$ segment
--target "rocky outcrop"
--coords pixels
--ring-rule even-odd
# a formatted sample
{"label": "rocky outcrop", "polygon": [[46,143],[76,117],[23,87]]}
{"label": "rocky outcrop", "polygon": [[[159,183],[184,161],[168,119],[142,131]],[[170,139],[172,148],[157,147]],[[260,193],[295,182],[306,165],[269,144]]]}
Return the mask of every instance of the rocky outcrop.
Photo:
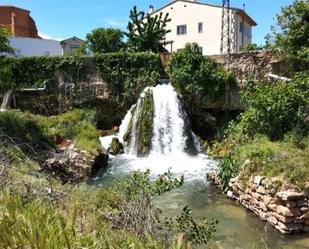
{"label": "rocky outcrop", "polygon": [[[255,213],[260,219],[269,223],[277,230],[284,234],[299,232],[309,232],[309,188],[301,192],[289,187],[281,186],[279,182],[274,178],[269,178],[261,176],[250,177],[249,182],[245,183],[240,179],[236,178],[231,179],[227,193],[227,197],[234,199],[249,210]],[[214,184],[220,184],[218,178],[213,175],[209,175],[208,177]]]}
{"label": "rocky outcrop", "polygon": [[64,183],[69,182],[80,182],[88,178],[98,170],[102,168],[107,167],[108,161],[108,155],[101,152],[97,152],[96,154],[92,154],[86,151],[81,150],[77,148],[73,143],[68,144],[70,145],[64,146],[49,153],[49,158],[42,165],[42,169],[52,174],[56,178],[60,180]]}
{"label": "rocky outcrop", "polygon": [[123,145],[119,140],[118,138],[114,137],[112,140],[111,144],[108,150],[109,153],[113,155],[123,154],[124,153],[124,149]]}

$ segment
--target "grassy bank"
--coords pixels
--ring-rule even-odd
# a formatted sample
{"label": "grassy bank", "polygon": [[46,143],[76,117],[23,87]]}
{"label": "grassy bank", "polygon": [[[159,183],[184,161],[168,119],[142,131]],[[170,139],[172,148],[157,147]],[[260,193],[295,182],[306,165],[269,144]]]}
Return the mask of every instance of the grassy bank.
{"label": "grassy bank", "polygon": [[298,187],[301,189],[308,185],[309,179],[309,132],[308,114],[309,98],[308,73],[302,73],[295,76],[292,82],[288,83],[270,84],[249,84],[247,88],[242,92],[243,101],[247,104],[247,110],[235,121],[231,122],[223,137],[213,145],[212,153],[216,156],[223,157],[220,167],[219,175],[225,188],[230,178],[240,174],[246,180],[252,175],[261,175],[271,177],[276,177],[284,184],[290,184]]}

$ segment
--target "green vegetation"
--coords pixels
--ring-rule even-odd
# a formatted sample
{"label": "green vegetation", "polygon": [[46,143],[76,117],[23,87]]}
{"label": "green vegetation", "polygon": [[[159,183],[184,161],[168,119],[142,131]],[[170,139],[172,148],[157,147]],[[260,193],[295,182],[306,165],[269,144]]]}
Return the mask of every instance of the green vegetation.
{"label": "green vegetation", "polygon": [[4,134],[17,144],[19,144],[19,148],[26,152],[30,150],[41,151],[54,146],[53,140],[55,136],[63,137],[65,139],[73,140],[77,147],[83,150],[94,153],[101,148],[98,140],[99,136],[99,132],[95,127],[94,122],[95,112],[92,110],[82,109],[75,109],[75,110],[62,114],[58,116],[54,116],[49,118],[33,114],[11,111],[0,113],[0,132]]}
{"label": "green vegetation", "polygon": [[138,148],[138,155],[144,156],[148,155],[151,148],[151,144],[153,127],[154,104],[154,103],[152,91],[150,88],[145,94],[142,107],[140,120]]}
{"label": "green vegetation", "polygon": [[86,47],[90,49],[93,53],[104,53],[117,52],[124,48],[125,44],[123,40],[124,35],[122,31],[118,29],[108,28],[99,28],[94,30],[87,34],[86,39]]}
{"label": "green vegetation", "polygon": [[214,146],[216,153],[224,157],[221,163],[219,176],[226,191],[226,189],[229,179],[238,173],[246,179],[252,175],[262,175],[272,177],[278,177],[282,182],[286,182],[294,184],[300,187],[309,182],[309,160],[308,156],[309,146],[309,126],[308,122],[309,90],[308,83],[309,77],[308,73],[302,73],[296,75],[291,83],[280,83],[268,85],[252,84],[245,89],[242,94],[244,101],[247,105],[247,110],[240,116],[238,120],[231,123],[222,142]]}
{"label": "green vegetation", "polygon": [[170,32],[170,30],[166,30],[167,23],[171,21],[167,13],[164,17],[162,12],[158,14],[154,15],[149,15],[142,11],[138,12],[136,6],[130,11],[130,20],[128,26],[128,33],[126,33],[128,40],[128,48],[134,51],[153,52],[163,52],[164,50],[162,43],[166,34]]}
{"label": "green vegetation", "polygon": [[263,46],[260,46],[254,43],[253,44],[249,44],[246,46],[241,48],[240,51],[252,51],[263,50]]}
{"label": "green vegetation", "polygon": [[294,2],[286,7],[282,8],[281,13],[277,17],[277,25],[273,29],[273,38],[272,36],[274,42],[273,47],[279,50],[281,56],[287,61],[293,63],[293,69],[297,71],[308,70],[309,56],[309,23],[308,19],[309,13],[309,2],[306,0],[295,0]]}
{"label": "green vegetation", "polygon": [[5,28],[0,28],[0,52],[9,52],[9,53],[14,51],[14,49],[13,48],[9,46],[9,38],[10,32]]}
{"label": "green vegetation", "polygon": [[185,48],[182,50],[173,54],[169,70],[171,80],[173,84],[190,104],[197,108],[207,101],[212,100],[220,96],[224,95],[225,87],[227,84],[231,84],[235,82],[231,74],[226,72],[225,70],[209,58],[203,56],[199,49],[198,44],[194,43],[192,44],[187,44]]}
{"label": "green vegetation", "polygon": [[[98,75],[108,84],[108,91],[116,96],[121,100],[127,100],[131,105],[133,101],[132,96],[138,95],[142,89],[149,85],[154,85],[163,73],[163,67],[159,55],[151,53],[133,53],[119,52],[117,53],[98,54],[93,57],[78,57],[74,56],[58,57],[35,57],[13,58],[6,58],[0,61],[0,68],[10,65],[12,69],[12,79],[10,82],[14,83],[17,87],[25,87],[42,86],[43,82],[47,80],[48,84],[48,89],[50,93],[57,93],[59,87],[57,82],[60,77],[63,82],[72,82],[77,85],[81,82],[89,81],[89,78]],[[83,93],[79,92],[79,94],[85,94],[87,97],[87,92]]]}

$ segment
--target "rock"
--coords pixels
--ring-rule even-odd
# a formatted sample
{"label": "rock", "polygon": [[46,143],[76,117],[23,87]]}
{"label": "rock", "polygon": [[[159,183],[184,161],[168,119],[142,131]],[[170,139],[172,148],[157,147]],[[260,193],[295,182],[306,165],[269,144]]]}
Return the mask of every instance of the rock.
{"label": "rock", "polygon": [[228,196],[226,197],[233,198],[234,198],[233,192],[229,190],[228,190],[226,195]]}
{"label": "rock", "polygon": [[107,167],[108,156],[104,154],[99,152],[95,153],[89,153],[85,151],[77,149],[73,143],[71,142],[69,146],[64,147],[54,150],[49,153],[49,157],[42,165],[42,169],[50,173],[64,183],[69,182],[80,182],[91,176],[93,172],[101,167]]}
{"label": "rock", "polygon": [[309,212],[308,212],[304,214],[300,217],[300,219],[305,220],[305,219],[309,219]]}
{"label": "rock", "polygon": [[276,212],[273,212],[272,215],[277,218],[277,220],[282,222],[285,223],[290,223],[295,222],[296,218],[294,217],[285,217],[281,215]]}
{"label": "rock", "polygon": [[290,191],[286,191],[282,192],[278,192],[275,196],[281,200],[286,201],[290,201],[302,199],[304,197],[303,193],[299,193]]}
{"label": "rock", "polygon": [[265,205],[268,206],[272,200],[274,198],[267,196],[263,196],[262,199]]}
{"label": "rock", "polygon": [[309,226],[309,219],[305,219],[304,222],[305,225]]}
{"label": "rock", "polygon": [[260,184],[264,187],[267,188],[271,185],[272,182],[271,181],[269,178],[266,178],[262,180]]}
{"label": "rock", "polygon": [[285,204],[285,206],[289,208],[293,208],[297,206],[296,202],[292,201],[287,201]]}
{"label": "rock", "polygon": [[309,211],[309,207],[302,207],[299,209],[301,212],[302,213],[307,213]]}
{"label": "rock", "polygon": [[267,208],[272,211],[276,212],[276,210],[278,206],[277,204],[271,203],[267,205]]}
{"label": "rock", "polygon": [[112,140],[110,148],[108,150],[109,153],[113,155],[121,154],[125,153],[124,152],[123,144],[117,139],[119,138],[114,137]]}
{"label": "rock", "polygon": [[264,195],[265,193],[265,188],[263,186],[259,186],[256,191],[258,193]]}
{"label": "rock", "polygon": [[278,205],[276,210],[278,214],[279,214],[285,217],[291,217],[300,216],[301,214],[299,210],[297,209],[288,208],[281,205]]}
{"label": "rock", "polygon": [[301,223],[286,223],[278,222],[278,227],[283,230],[285,230],[291,232],[297,232],[301,230],[302,230],[303,226]]}
{"label": "rock", "polygon": [[258,187],[259,186],[261,182],[265,177],[259,176],[255,176],[254,179],[254,185],[255,183]]}
{"label": "rock", "polygon": [[103,168],[106,168],[108,166],[108,162],[109,158],[108,154],[107,154],[100,152],[99,151],[98,155],[95,156],[94,162],[92,166],[91,173],[94,174],[99,170]]}
{"label": "rock", "polygon": [[274,226],[276,226],[278,222],[278,220],[276,219],[277,218],[271,215],[270,214],[267,218],[268,223],[269,222]]}

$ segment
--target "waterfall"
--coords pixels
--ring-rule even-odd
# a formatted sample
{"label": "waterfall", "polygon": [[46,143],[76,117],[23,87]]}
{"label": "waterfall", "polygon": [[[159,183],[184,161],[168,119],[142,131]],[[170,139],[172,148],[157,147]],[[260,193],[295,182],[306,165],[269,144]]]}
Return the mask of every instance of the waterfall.
{"label": "waterfall", "polygon": [[[123,143],[125,148],[125,154],[114,157],[111,162],[110,167],[105,175],[112,175],[116,172],[128,173],[132,170],[143,170],[150,169],[153,175],[161,174],[170,169],[172,173],[186,176],[186,178],[197,179],[205,179],[205,173],[217,166],[216,162],[209,160],[208,156],[201,152],[201,146],[197,138],[190,128],[190,123],[185,111],[183,110],[180,99],[176,91],[170,83],[165,84],[160,84],[154,87],[147,87],[141,94],[136,104],[127,113],[119,129],[119,133],[113,137],[118,137],[119,141]],[[112,137],[101,138],[105,145],[107,141],[111,141]],[[148,146],[148,151],[143,147],[144,145]]]}
{"label": "waterfall", "polygon": [[162,155],[175,154],[183,153],[185,148],[187,138],[185,135],[185,131],[184,129],[185,125],[184,118],[181,112],[180,104],[178,99],[177,94],[171,84],[157,85],[153,90],[153,94],[155,109],[153,125],[154,125],[153,134],[152,147],[151,154],[155,155],[156,154]]}
{"label": "waterfall", "polygon": [[3,97],[3,99],[0,109],[0,111],[5,111],[9,106],[12,98],[13,92],[12,90],[8,90],[7,93],[6,91]]}

